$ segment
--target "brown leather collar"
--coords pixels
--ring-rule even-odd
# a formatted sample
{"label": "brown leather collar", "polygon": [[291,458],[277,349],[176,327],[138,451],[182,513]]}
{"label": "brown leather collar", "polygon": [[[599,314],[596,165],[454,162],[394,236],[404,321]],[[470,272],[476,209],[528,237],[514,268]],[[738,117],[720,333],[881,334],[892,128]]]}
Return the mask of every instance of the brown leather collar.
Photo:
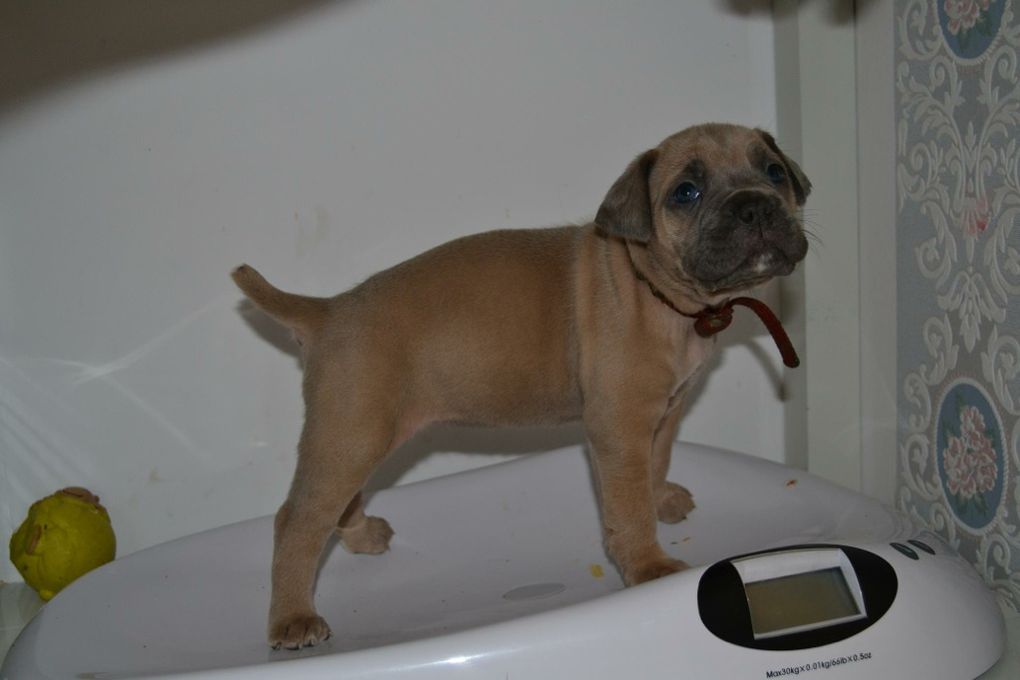
{"label": "brown leather collar", "polygon": [[736,297],[716,307],[707,306],[699,312],[691,314],[680,310],[639,271],[631,259],[632,267],[637,278],[645,283],[658,300],[680,315],[695,319],[694,329],[700,337],[710,337],[726,329],[732,322],[734,305],[741,305],[750,308],[759,318],[770,333],[779,350],[785,365],[793,369],[800,365],[800,360],[782,324],[769,307],[759,300],[748,297]]}

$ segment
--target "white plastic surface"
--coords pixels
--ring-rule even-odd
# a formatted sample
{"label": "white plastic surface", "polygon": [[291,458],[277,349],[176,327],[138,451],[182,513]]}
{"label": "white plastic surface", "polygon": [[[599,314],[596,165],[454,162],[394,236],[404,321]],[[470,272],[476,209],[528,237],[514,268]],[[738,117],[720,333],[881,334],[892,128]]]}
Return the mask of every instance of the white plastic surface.
{"label": "white plastic surface", "polygon": [[[597,507],[583,450],[573,448],[381,492],[369,502],[369,512],[387,517],[397,531],[390,552],[381,556],[351,556],[336,545],[322,564],[316,604],[334,629],[332,640],[302,652],[270,651],[265,642],[272,521],[268,516],[167,543],[114,562],[80,579],[44,607],[13,646],[0,675],[6,679],[168,677],[219,678],[583,678],[595,680],[624,677],[765,678],[767,672],[815,664],[827,678],[871,677],[961,680],[977,676],[997,659],[1002,649],[1002,620],[993,598],[970,567],[929,537],[939,554],[912,560],[889,547],[887,541],[916,536],[905,518],[869,499],[792,470],[754,458],[693,445],[677,445],[670,477],[691,488],[698,508],[680,525],[659,525],[663,547],[693,565],[692,570],[626,590],[602,550]],[[895,567],[901,586],[895,604],[877,624],[844,643],[794,652],[763,652],[735,647],[716,638],[701,625],[696,598],[699,575],[714,561],[752,551],[785,545],[835,541],[872,550]]]}

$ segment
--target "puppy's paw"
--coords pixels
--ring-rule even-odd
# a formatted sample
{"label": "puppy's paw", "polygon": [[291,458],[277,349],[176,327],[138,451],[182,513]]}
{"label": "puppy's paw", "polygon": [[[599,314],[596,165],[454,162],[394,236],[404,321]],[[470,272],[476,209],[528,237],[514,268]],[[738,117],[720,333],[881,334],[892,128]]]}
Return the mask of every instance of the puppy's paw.
{"label": "puppy's paw", "polygon": [[661,577],[688,569],[689,565],[680,560],[665,557],[646,561],[642,563],[633,565],[623,574],[626,585],[631,586],[657,579]]}
{"label": "puppy's paw", "polygon": [[314,645],[329,638],[331,634],[330,628],[323,618],[314,614],[289,616],[271,624],[268,639],[270,646],[274,649],[283,648],[293,650]]}
{"label": "puppy's paw", "polygon": [[338,527],[337,531],[342,543],[347,550],[353,553],[370,554],[380,554],[388,550],[390,540],[395,533],[387,521],[381,517],[367,516],[366,521],[355,527]]}
{"label": "puppy's paw", "polygon": [[685,519],[695,506],[691,493],[684,487],[672,482],[666,482],[663,492],[659,499],[657,507],[657,514],[659,521],[666,523],[676,523]]}

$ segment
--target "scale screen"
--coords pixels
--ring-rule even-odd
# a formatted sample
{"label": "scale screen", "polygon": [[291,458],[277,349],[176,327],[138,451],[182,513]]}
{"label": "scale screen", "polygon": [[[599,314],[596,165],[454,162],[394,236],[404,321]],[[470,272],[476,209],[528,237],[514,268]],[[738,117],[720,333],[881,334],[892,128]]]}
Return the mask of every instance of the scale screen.
{"label": "scale screen", "polygon": [[751,618],[752,631],[755,639],[763,639],[857,620],[866,616],[861,590],[855,571],[843,552],[838,549],[811,549],[790,551],[736,561],[734,565],[740,574]]}
{"label": "scale screen", "polygon": [[781,577],[745,584],[745,590],[751,615],[752,627],[756,637],[761,637],[781,631],[837,620],[846,620],[861,613],[840,568],[835,568]]}

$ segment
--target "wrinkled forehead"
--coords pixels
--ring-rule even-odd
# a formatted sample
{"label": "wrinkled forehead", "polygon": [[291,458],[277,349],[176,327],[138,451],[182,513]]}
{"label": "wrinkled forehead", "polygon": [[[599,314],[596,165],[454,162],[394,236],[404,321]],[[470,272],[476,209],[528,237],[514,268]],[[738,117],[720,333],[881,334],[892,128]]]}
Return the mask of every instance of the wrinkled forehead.
{"label": "wrinkled forehead", "polygon": [[651,186],[658,191],[667,191],[669,185],[682,176],[693,181],[710,174],[738,175],[753,169],[763,168],[776,154],[769,148],[762,135],[758,131],[739,126],[714,124],[689,128],[666,139],[658,147],[659,152],[651,177]]}

